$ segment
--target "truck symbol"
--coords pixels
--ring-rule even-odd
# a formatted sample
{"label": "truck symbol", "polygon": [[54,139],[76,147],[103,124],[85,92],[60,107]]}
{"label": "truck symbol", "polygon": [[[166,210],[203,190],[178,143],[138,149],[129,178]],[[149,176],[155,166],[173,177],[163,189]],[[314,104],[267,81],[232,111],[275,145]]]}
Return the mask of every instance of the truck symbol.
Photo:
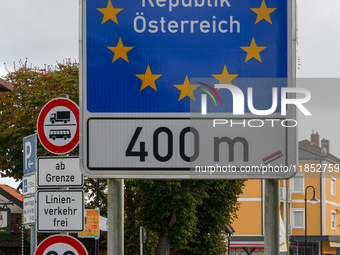
{"label": "truck symbol", "polygon": [[65,141],[67,138],[71,138],[71,133],[69,129],[64,129],[66,130],[50,130],[49,137],[51,139],[55,140],[57,138],[63,138]]}
{"label": "truck symbol", "polygon": [[50,121],[53,125],[56,122],[64,122],[66,124],[69,120],[70,122],[70,111],[57,111],[56,113],[52,113],[50,116]]}

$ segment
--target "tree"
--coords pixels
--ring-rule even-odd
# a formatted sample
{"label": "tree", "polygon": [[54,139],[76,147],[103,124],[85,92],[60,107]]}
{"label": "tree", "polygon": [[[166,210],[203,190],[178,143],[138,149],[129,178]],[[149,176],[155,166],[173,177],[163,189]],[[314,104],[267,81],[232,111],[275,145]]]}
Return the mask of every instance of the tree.
{"label": "tree", "polygon": [[[23,156],[22,151],[23,147],[22,143],[24,137],[34,134],[36,130],[36,125],[38,116],[41,109],[47,102],[54,98],[59,97],[63,94],[68,94],[70,99],[77,103],[79,102],[78,83],[78,64],[67,61],[64,63],[59,63],[53,68],[38,69],[28,67],[27,60],[24,62],[19,62],[19,66],[16,66],[14,72],[8,73],[5,78],[9,82],[15,87],[15,92],[10,92],[2,93],[0,99],[0,165],[1,173],[5,176],[14,178],[21,181],[23,173]],[[38,156],[48,155],[48,153],[38,141],[37,152]],[[78,149],[72,152],[74,156],[78,154]]]}
{"label": "tree", "polygon": [[189,181],[173,180],[160,180],[156,181],[150,180],[126,180],[125,187],[126,221],[129,225],[128,240],[127,246],[132,248],[127,250],[127,254],[136,254],[137,250],[132,247],[138,247],[139,235],[138,237],[139,226],[145,227],[148,233],[147,246],[147,252],[144,254],[154,254],[155,249],[158,255],[169,255],[171,250],[176,251],[177,254],[221,254],[225,251],[225,247],[223,235],[225,224],[230,223],[238,207],[237,200],[238,195],[242,192],[243,181],[235,180],[201,181],[193,180]]}
{"label": "tree", "polygon": [[[225,224],[230,222],[237,209],[237,197],[241,192],[243,181],[229,180],[211,181],[155,180],[125,180],[125,187],[125,240],[126,254],[135,254],[139,253],[139,227],[144,226],[148,232],[147,242],[145,246],[145,254],[153,254],[156,249],[158,255],[168,255],[172,249],[178,254],[221,254],[224,248],[222,232]],[[1,94],[0,103],[0,172],[5,176],[13,177],[18,180],[22,180],[23,166],[22,144],[23,138],[35,132],[37,119],[41,108],[50,100],[66,93],[77,104],[79,100],[78,83],[78,64],[69,62],[57,64],[54,68],[36,69],[28,67],[27,62],[21,62],[13,73],[8,73],[5,79],[15,86],[15,91]],[[94,208],[96,195],[96,179],[86,178],[84,188],[87,195],[87,207]],[[102,213],[106,214],[106,196],[105,192],[106,184],[105,180],[101,180],[100,208]],[[38,141],[37,156],[44,156],[49,154]],[[78,155],[78,149],[72,151],[72,155]]]}
{"label": "tree", "polygon": [[[14,71],[6,75],[5,79],[14,86],[15,92],[10,92],[2,93],[0,99],[0,168],[1,173],[5,176],[21,180],[23,173],[23,138],[36,132],[37,119],[41,109],[48,101],[65,94],[78,105],[79,101],[79,69],[77,63],[72,63],[68,60],[53,67],[49,66],[42,69],[28,67],[27,59],[25,62],[19,62],[19,66],[16,66]],[[87,204],[88,208],[94,208],[96,196],[96,180],[90,178],[86,178],[84,187],[87,197]],[[106,195],[104,191],[106,187],[106,180],[101,180],[100,188],[101,192],[100,206],[105,216],[106,214]],[[45,156],[49,154],[40,143],[38,139],[37,156]],[[78,155],[78,147],[69,154],[74,155]]]}
{"label": "tree", "polygon": [[202,203],[197,208],[198,221],[197,226],[197,232],[194,237],[193,241],[189,243],[187,248],[179,252],[180,255],[203,254],[225,254],[227,246],[225,238],[226,238],[225,228],[227,224],[231,223],[236,216],[236,213],[238,209],[237,197],[242,191],[244,181],[236,180],[218,180],[214,181],[205,181],[206,195],[203,199]]}

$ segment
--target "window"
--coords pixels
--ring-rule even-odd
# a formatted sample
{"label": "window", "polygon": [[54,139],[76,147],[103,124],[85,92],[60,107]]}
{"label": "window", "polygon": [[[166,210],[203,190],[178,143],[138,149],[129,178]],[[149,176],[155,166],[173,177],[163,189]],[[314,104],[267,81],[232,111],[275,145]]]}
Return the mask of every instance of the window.
{"label": "window", "polygon": [[304,175],[302,174],[296,174],[294,178],[292,180],[293,184],[292,185],[293,189],[293,193],[297,193],[302,194],[304,193]]}
{"label": "window", "polygon": [[335,177],[331,177],[331,195],[335,197],[336,195],[336,178]]}
{"label": "window", "polygon": [[335,211],[331,211],[331,228],[332,230],[336,230],[336,212]]}
{"label": "window", "polygon": [[304,229],[304,209],[293,209],[293,228],[298,229]]}

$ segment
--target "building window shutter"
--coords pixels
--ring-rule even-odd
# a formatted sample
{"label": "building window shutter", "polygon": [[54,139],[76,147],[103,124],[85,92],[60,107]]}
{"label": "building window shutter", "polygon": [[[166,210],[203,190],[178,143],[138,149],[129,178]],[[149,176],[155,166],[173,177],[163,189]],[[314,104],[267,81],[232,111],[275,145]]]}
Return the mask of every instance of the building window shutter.
{"label": "building window shutter", "polygon": [[333,176],[331,179],[331,194],[332,196],[336,196],[336,180]]}
{"label": "building window shutter", "polygon": [[304,193],[304,176],[295,176],[293,179],[293,189],[294,193]]}
{"label": "building window shutter", "polygon": [[294,228],[296,228],[303,229],[304,227],[304,211],[295,211],[293,212],[294,218]]}
{"label": "building window shutter", "polygon": [[331,213],[331,228],[332,230],[336,230],[336,213],[337,212],[333,211]]}

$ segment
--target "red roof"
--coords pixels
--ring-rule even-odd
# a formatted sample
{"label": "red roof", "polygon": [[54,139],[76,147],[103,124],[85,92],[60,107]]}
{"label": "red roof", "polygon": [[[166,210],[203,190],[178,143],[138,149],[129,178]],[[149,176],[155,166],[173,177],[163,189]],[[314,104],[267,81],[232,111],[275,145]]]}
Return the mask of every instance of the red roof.
{"label": "red roof", "polygon": [[0,184],[0,188],[4,190],[5,191],[10,194],[17,199],[22,202],[23,200],[23,195],[21,194],[15,189],[5,184]]}

